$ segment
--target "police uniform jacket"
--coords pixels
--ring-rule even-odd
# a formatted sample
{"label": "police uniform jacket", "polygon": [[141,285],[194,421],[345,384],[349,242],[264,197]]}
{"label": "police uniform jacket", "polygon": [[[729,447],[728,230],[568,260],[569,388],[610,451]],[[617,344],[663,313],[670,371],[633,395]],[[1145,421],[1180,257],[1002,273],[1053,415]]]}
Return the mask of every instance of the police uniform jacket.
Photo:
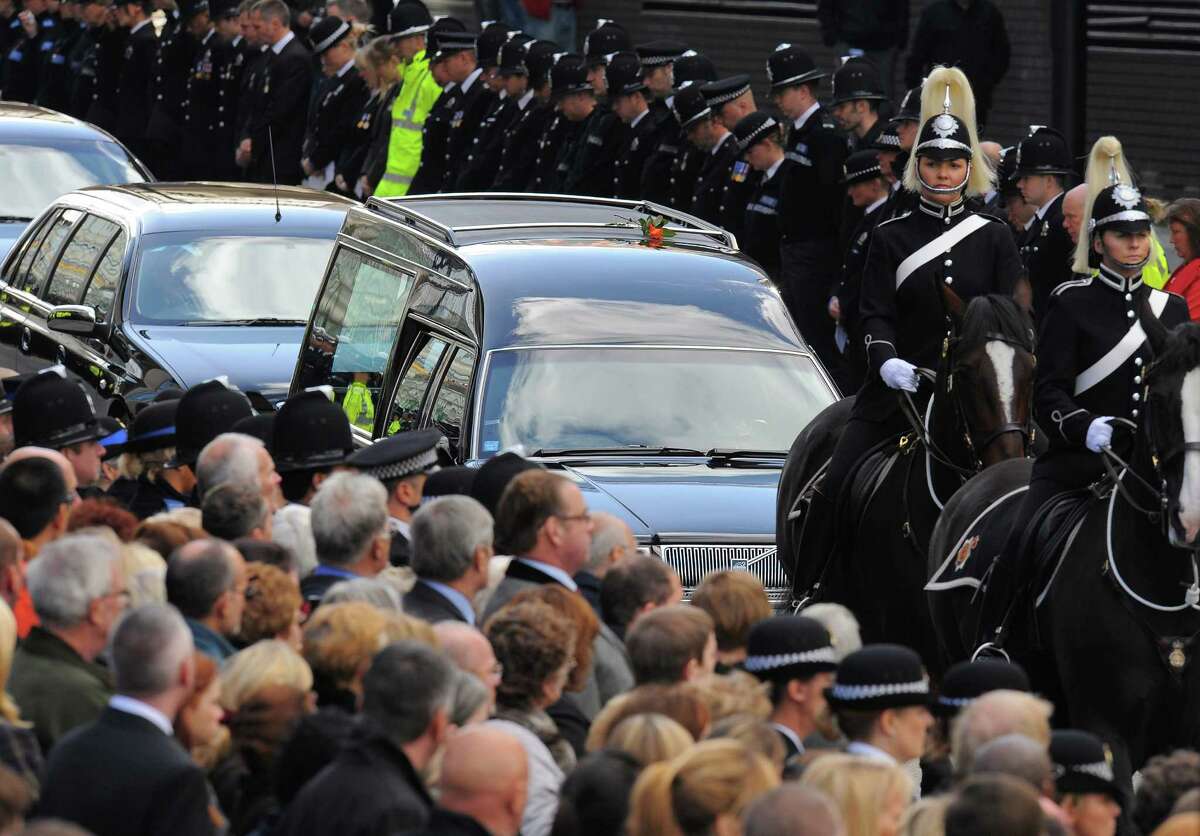
{"label": "police uniform jacket", "polygon": [[105,26],[96,31],[95,76],[90,99],[86,112],[86,121],[112,132],[116,132],[118,81],[122,69],[129,33],[126,28]]}
{"label": "police uniform jacket", "polygon": [[[732,178],[732,169],[740,156],[736,139],[731,133],[725,135],[716,148],[702,153],[702,163],[692,196],[692,214],[719,226],[732,213],[728,211],[731,188],[734,184]],[[749,197],[748,192],[740,203],[743,209]],[[741,227],[740,218],[736,229],[730,228],[736,234]]]}
{"label": "police uniform jacket", "polygon": [[859,304],[862,276],[866,263],[872,235],[876,227],[886,219],[885,214],[887,203],[885,198],[881,203],[868,208],[853,235],[843,261],[842,274],[836,293],[839,303],[843,326],[851,338],[861,343],[861,330],[859,326]]}
{"label": "police uniform jacket", "polygon": [[781,238],[780,197],[790,171],[789,169],[797,164],[783,157],[775,170],[764,171],[758,179],[756,189],[746,206],[744,228],[739,238],[740,247],[757,261],[772,278],[777,278],[781,275],[780,242]]}
{"label": "police uniform jacket", "polygon": [[392,85],[375,103],[373,110],[370,100],[361,116],[358,129],[369,131],[370,139],[358,171],[353,172],[353,157],[348,165],[348,170],[354,173],[355,180],[365,176],[372,190],[380,181],[386,170],[392,127],[392,112],[394,103],[400,92],[400,83]]}
{"label": "police uniform jacket", "polygon": [[446,178],[446,165],[451,119],[457,111],[462,93],[458,85],[451,83],[445,88],[432,107],[422,127],[422,143],[420,164],[408,190],[408,194],[426,194],[440,191]]}
{"label": "police uniform jacket", "polygon": [[650,103],[650,116],[654,121],[657,135],[656,146],[644,163],[640,193],[634,196],[664,205],[672,205],[673,173],[676,160],[685,144],[678,121],[670,108],[661,99],[656,99]]}
{"label": "police uniform jacket", "polygon": [[726,171],[726,189],[720,208],[721,217],[719,225],[732,232],[740,238],[746,231],[747,213],[746,208],[753,198],[760,184],[762,173],[754,171],[748,162],[741,158],[740,152],[735,151],[730,167]]}
{"label": "police uniform jacket", "polygon": [[33,103],[37,100],[43,62],[48,59],[58,39],[60,26],[55,14],[44,12],[36,17],[38,28],[33,39],[27,36],[18,17],[14,15],[10,27],[20,34],[8,51],[4,65],[4,74],[2,92],[5,100]]}
{"label": "police uniform jacket", "polygon": [[151,91],[151,111],[146,136],[153,144],[152,167],[156,175],[162,179],[181,179],[189,174],[187,162],[179,159],[178,150],[182,141],[183,110],[187,95],[187,88],[199,48],[199,41],[174,18],[168,16],[168,22],[159,39]]}
{"label": "police uniform jacket", "polygon": [[558,193],[563,192],[572,157],[571,154],[577,138],[582,130],[584,122],[571,122],[560,114],[553,112],[553,106],[546,105],[551,112],[547,117],[545,126],[538,138],[536,157],[526,191],[534,193]]}
{"label": "police uniform jacket", "polygon": [[917,210],[921,197],[916,193],[908,190],[901,185],[897,187],[893,184],[884,212],[882,220],[889,220]]}
{"label": "police uniform jacket", "polygon": [[464,89],[450,120],[445,159],[446,178],[438,190],[452,190],[459,174],[466,167],[470,150],[496,97],[480,77],[478,68],[463,84]]}
{"label": "police uniform jacket", "polygon": [[77,118],[85,119],[95,91],[99,48],[97,38],[98,30],[81,26],[80,36],[76,39],[68,56],[69,77],[68,82],[68,102],[64,111]]}
{"label": "police uniform jacket", "polygon": [[567,194],[607,197],[613,195],[613,170],[618,153],[628,129],[605,105],[597,104],[587,119],[582,122],[583,126],[568,150],[569,166],[563,186]]}
{"label": "police uniform jacket", "polygon": [[490,105],[468,152],[462,172],[458,175],[455,191],[480,191],[490,189],[495,179],[507,131],[521,113],[516,100],[509,96],[500,94],[492,97]]}
{"label": "police uniform jacket", "polygon": [[692,145],[681,136],[678,151],[671,165],[669,185],[669,204],[680,211],[693,214],[694,197],[700,176],[707,159],[706,153]]}
{"label": "police uniform jacket", "polygon": [[1065,452],[1084,450],[1088,427],[1096,417],[1113,416],[1137,420],[1142,410],[1144,368],[1154,359],[1153,349],[1145,338],[1123,356],[1110,354],[1136,324],[1153,315],[1168,329],[1189,320],[1186,303],[1180,296],[1151,289],[1138,277],[1130,281],[1102,266],[1098,274],[1062,283],[1050,296],[1048,308],[1043,318],[1037,351],[1038,371],[1034,395],[1035,417],[1048,435],[1050,450],[1039,459],[1039,465],[1050,465]]}
{"label": "police uniform jacket", "polygon": [[[250,136],[252,117],[262,106],[262,88],[261,77],[266,73],[268,48],[255,45],[243,53],[243,63],[238,90],[235,142]],[[248,168],[244,176],[250,180],[250,172]]]}
{"label": "police uniform jacket", "polygon": [[130,31],[117,81],[117,119],[115,129],[116,136],[139,153],[144,152],[144,144],[151,106],[151,88],[154,80],[158,41],[153,24],[148,21]]}
{"label": "police uniform jacket", "polygon": [[320,171],[333,161],[336,173],[343,173],[347,162],[354,149],[352,143],[356,124],[371,93],[356,66],[349,64],[335,75],[323,77],[318,87],[315,105],[304,144],[303,155],[315,170]]}
{"label": "police uniform jacket", "polygon": [[845,189],[841,182],[847,147],[829,114],[819,106],[797,128],[794,124],[786,139],[785,155],[794,165],[789,167],[784,193],[787,208],[783,236],[788,241],[828,241],[831,248],[838,235],[842,204],[845,198]]}
{"label": "police uniform jacket", "polygon": [[10,6],[10,15],[6,17],[0,16],[0,59],[6,60],[8,51],[13,45],[23,37],[23,30],[16,9]]}
{"label": "police uniform jacket", "polygon": [[644,176],[648,163],[657,150],[660,136],[659,127],[652,112],[647,110],[643,115],[628,126],[624,133],[623,141],[617,153],[612,174],[612,184],[610,195],[617,198],[636,199],[643,197],[661,202],[661,196],[652,199],[644,190]]}
{"label": "police uniform jacket", "polygon": [[69,112],[74,73],[78,72],[79,67],[71,68],[70,57],[82,37],[84,29],[77,21],[59,21],[59,33],[49,53],[43,57],[37,104],[61,112]]}
{"label": "police uniform jacket", "polygon": [[190,147],[187,176],[194,179],[230,179],[233,175],[235,143],[236,93],[233,65],[242,55],[213,28],[201,39],[187,79],[182,117],[186,147]]}
{"label": "police uniform jacket", "polygon": [[358,179],[364,172],[364,166],[372,144],[379,114],[380,104],[384,97],[378,90],[369,92],[369,96],[348,134],[348,146],[335,174],[340,174],[352,190]]}
{"label": "police uniform jacket", "polygon": [[535,166],[539,156],[539,140],[554,115],[553,109],[527,93],[528,100],[524,97],[515,102],[518,114],[506,131],[493,187],[496,191],[513,192],[524,191],[533,179]]}
{"label": "police uniform jacket", "polygon": [[[842,200],[842,210],[840,219],[838,252],[843,252],[848,247],[851,235],[861,220],[863,213],[861,209],[854,207],[847,194]],[[847,152],[862,149],[868,149],[876,146],[879,138],[886,126],[886,120],[880,117],[863,137],[859,138],[856,134],[851,133],[846,138]]]}
{"label": "police uniform jacket", "polygon": [[264,183],[272,182],[270,146],[273,141],[276,174],[279,183],[297,185],[303,180],[300,160],[312,82],[312,61],[310,53],[294,35],[277,54],[272,47],[265,50],[266,63],[265,70],[259,74],[259,100],[250,115],[248,135],[252,143],[250,174],[254,181]]}
{"label": "police uniform jacket", "polygon": [[1035,215],[1033,222],[1022,238],[1021,252],[1026,266],[1033,296],[1034,313],[1040,318],[1045,313],[1051,293],[1061,283],[1071,278],[1071,263],[1074,247],[1069,234],[1063,226],[1062,206],[1064,195],[1060,195],[1053,199],[1041,217]]}
{"label": "police uniform jacket", "polygon": [[[853,417],[871,421],[885,421],[898,411],[896,394],[884,384],[878,370],[888,359],[899,357],[919,367],[936,368],[946,331],[945,308],[941,289],[945,285],[965,302],[982,294],[1011,295],[1024,271],[1015,245],[1005,225],[989,216],[970,211],[962,200],[948,207],[921,200],[917,211],[878,225],[872,236],[861,285],[860,312],[868,365],[867,379],[854,404]],[[974,226],[975,231],[955,243],[924,250],[935,254],[927,260],[917,259],[916,253],[946,233],[961,234]],[[971,225],[954,233],[964,222]]]}

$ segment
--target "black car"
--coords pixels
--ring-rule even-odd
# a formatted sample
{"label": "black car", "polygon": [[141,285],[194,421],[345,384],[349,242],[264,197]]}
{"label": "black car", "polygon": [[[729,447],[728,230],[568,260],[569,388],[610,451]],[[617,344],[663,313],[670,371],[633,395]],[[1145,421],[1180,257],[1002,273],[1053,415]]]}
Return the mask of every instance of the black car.
{"label": "black car", "polygon": [[0,268],[0,365],[24,373],[58,363],[89,386],[98,412],[124,419],[164,387],[182,387],[223,374],[243,391],[255,391],[274,402],[285,396],[309,313],[338,229],[353,202],[328,193],[299,188],[207,183],[177,183],[88,188],[59,197],[29,228]]}
{"label": "black car", "polygon": [[[755,264],[738,253],[731,235],[702,221],[651,204],[564,196],[482,194],[425,196],[370,202],[348,213],[313,312],[291,389],[331,385],[362,443],[404,430],[436,425],[448,437],[456,460],[472,464],[514,447],[572,476],[592,507],[627,519],[643,547],[674,565],[689,588],[710,570],[734,567],[757,573],[777,603],[787,595],[774,546],[775,495],[785,455],[798,431],[837,396],[836,387],[799,336],[772,284]],[[649,228],[662,215],[667,221],[663,236]]]}
{"label": "black car", "polygon": [[154,179],[144,166],[117,140],[97,127],[53,110],[17,102],[0,102],[0,202],[0,258],[4,257],[26,226],[54,199],[67,192],[94,185],[144,182]]}

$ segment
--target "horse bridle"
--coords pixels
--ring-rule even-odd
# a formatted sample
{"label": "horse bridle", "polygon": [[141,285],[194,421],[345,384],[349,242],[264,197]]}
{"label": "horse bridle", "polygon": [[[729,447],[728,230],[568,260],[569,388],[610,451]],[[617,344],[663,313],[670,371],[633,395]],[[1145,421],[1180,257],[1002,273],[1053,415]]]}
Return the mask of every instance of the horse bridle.
{"label": "horse bridle", "polygon": [[[1028,455],[1034,441],[1036,429],[1032,426],[1031,410],[1024,423],[1006,422],[977,443],[971,434],[970,425],[961,401],[953,392],[955,378],[960,368],[954,360],[954,351],[961,338],[948,333],[943,343],[942,357],[947,370],[947,382],[946,389],[955,408],[958,422],[961,426],[967,447],[973,458],[976,472],[982,469],[982,455],[999,437],[1016,432],[1021,435],[1024,452]],[[1032,354],[1032,348],[1027,344],[1005,335],[995,332],[985,332],[986,341],[997,341]]]}

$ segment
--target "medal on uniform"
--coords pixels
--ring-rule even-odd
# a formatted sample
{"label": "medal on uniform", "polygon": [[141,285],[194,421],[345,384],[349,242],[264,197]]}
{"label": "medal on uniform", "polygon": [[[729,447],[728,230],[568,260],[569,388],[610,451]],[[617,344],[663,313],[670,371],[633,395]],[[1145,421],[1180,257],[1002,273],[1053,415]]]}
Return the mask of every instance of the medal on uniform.
{"label": "medal on uniform", "polygon": [[747,162],[739,161],[734,163],[732,170],[732,181],[738,183],[744,182],[747,178],[750,166]]}

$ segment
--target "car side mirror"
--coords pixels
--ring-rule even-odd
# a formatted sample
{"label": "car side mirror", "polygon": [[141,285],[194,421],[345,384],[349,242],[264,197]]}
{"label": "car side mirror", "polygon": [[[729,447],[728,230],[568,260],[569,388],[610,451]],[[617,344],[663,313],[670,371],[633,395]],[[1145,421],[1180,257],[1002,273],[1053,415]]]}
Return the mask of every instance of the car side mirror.
{"label": "car side mirror", "polygon": [[47,325],[50,331],[81,336],[90,336],[95,333],[97,326],[97,316],[95,307],[84,305],[59,305],[52,308],[48,316]]}

